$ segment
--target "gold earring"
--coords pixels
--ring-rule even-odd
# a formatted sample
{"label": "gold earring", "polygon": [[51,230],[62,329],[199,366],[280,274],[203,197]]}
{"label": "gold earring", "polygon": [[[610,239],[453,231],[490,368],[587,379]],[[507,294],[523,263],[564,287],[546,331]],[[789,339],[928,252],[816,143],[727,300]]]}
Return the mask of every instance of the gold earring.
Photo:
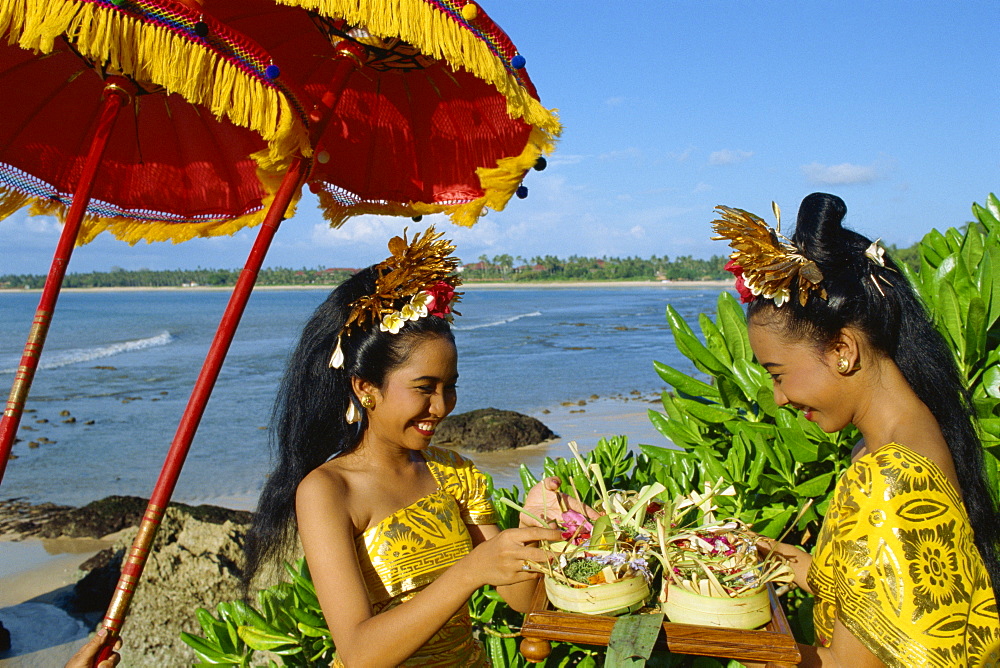
{"label": "gold earring", "polygon": [[358,422],[362,419],[362,415],[352,398],[350,399],[346,414],[346,420],[348,424],[354,424]]}
{"label": "gold earring", "polygon": [[361,405],[365,408],[371,410],[375,405],[375,398],[370,394],[366,394],[361,397]]}
{"label": "gold earring", "polygon": [[850,364],[848,360],[844,357],[840,357],[837,362],[836,366],[837,370],[840,374],[847,374],[850,369]]}

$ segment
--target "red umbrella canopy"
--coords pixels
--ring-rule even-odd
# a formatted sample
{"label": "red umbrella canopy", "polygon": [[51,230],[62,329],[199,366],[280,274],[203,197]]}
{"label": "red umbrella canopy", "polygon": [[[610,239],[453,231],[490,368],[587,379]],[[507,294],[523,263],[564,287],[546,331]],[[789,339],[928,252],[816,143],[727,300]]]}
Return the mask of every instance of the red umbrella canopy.
{"label": "red umbrella canopy", "polygon": [[283,171],[290,153],[309,150],[302,105],[280,76],[274,77],[271,58],[260,46],[200,11],[169,0],[148,1],[27,3],[28,11],[19,17],[9,9],[18,2],[0,1],[0,27],[9,39],[0,44],[0,100],[6,121],[0,125],[0,217],[33,203],[33,213],[64,214],[80,177],[106,84],[121,75],[131,95],[115,125],[104,154],[78,243],[85,243],[105,229],[127,242],[171,240],[230,233],[259,221],[269,191],[259,180],[258,170]]}
{"label": "red umbrella canopy", "polygon": [[554,113],[542,106],[521,59],[507,35],[476,5],[468,1],[398,0],[366,3],[339,1],[278,0],[296,9],[257,0],[208,0],[206,7],[235,28],[259,41],[272,55],[285,76],[295,81],[312,104],[320,104],[337,67],[336,50],[354,46],[358,64],[332,103],[330,122],[314,142],[316,157],[309,180],[330,222],[339,226],[347,217],[363,213],[410,215],[447,212],[457,224],[472,225],[487,207],[501,210],[542,153],[550,151],[561,128]]}

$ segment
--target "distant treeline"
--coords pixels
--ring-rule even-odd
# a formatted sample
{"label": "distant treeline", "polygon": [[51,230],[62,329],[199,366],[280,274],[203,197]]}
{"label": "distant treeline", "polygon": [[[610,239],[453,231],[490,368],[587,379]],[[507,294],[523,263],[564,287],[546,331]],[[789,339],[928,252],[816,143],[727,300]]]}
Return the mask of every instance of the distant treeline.
{"label": "distant treeline", "polygon": [[[462,265],[464,281],[482,281],[530,282],[535,281],[626,281],[709,280],[728,279],[731,275],[723,269],[728,257],[722,256],[700,259],[689,256],[640,258],[634,257],[618,258],[614,257],[592,258],[573,256],[565,259],[550,255],[529,258],[500,255],[490,258],[484,255],[476,262]],[[233,286],[239,278],[240,270],[213,269],[175,270],[125,270],[117,267],[106,272],[72,273],[65,277],[63,287],[77,288]],[[354,268],[272,268],[260,270],[257,285],[284,286],[307,285],[337,285],[354,273]],[[0,289],[37,289],[43,286],[45,275],[2,275],[0,279]],[[914,256],[913,248],[898,249],[890,245],[886,248],[899,261],[912,263]]]}

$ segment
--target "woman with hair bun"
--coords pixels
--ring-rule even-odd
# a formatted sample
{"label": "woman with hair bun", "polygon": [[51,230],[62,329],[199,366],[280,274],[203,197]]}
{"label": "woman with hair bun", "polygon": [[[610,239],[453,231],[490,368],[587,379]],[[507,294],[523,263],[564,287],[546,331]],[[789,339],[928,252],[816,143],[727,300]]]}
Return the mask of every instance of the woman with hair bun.
{"label": "woman with hair bun", "polygon": [[[388,243],[392,257],[360,272],[335,289],[310,319],[290,360],[276,401],[272,432],[278,463],[263,490],[245,548],[244,586],[248,587],[263,565],[288,555],[297,530],[321,606],[336,647],[335,666],[488,666],[482,646],[473,637],[467,603],[472,592],[492,584],[515,609],[526,610],[538,574],[529,570],[529,563],[547,559],[537,540],[560,540],[560,531],[537,526],[499,531],[486,480],[472,462],[451,451],[428,445],[438,424],[456,406],[457,352],[449,323],[459,282],[452,245],[431,229],[409,241],[398,236]],[[533,490],[532,499],[545,500],[546,490]]]}
{"label": "woman with hair bun", "polygon": [[713,228],[734,247],[729,266],[748,305],[749,339],[756,358],[773,377],[775,402],[801,411],[827,433],[854,424],[864,436],[837,484],[812,556],[794,546],[762,539],[760,549],[777,551],[792,560],[798,585],[815,596],[813,616],[818,646],[802,648],[804,666],[995,666],[1000,659],[1000,625],[998,619],[1000,520],[995,496],[986,478],[970,394],[947,345],[898,267],[877,243],[841,226],[847,207],[839,197],[816,192],[802,200],[794,235],[787,241],[753,214],[723,206]]}

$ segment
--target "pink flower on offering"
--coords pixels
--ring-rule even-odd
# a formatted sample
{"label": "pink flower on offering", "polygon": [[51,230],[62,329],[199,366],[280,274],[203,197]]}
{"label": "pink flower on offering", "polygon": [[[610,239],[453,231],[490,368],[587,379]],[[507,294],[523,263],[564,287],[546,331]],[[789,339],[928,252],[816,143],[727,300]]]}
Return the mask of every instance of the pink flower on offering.
{"label": "pink flower on offering", "polygon": [[740,296],[741,303],[748,303],[753,300],[754,296],[750,289],[746,285],[742,267],[733,260],[729,260],[724,267],[725,270],[733,273],[736,279],[735,287]]}
{"label": "pink flower on offering", "polygon": [[582,514],[573,510],[566,510],[562,515],[562,525],[564,529],[561,536],[566,540],[573,540],[574,544],[581,545],[590,538],[593,527],[592,523]]}
{"label": "pink flower on offering", "polygon": [[448,283],[444,281],[439,281],[426,288],[424,292],[428,294],[431,298],[426,305],[428,309],[429,314],[438,317],[444,317],[451,313],[451,306],[456,294],[454,288]]}

